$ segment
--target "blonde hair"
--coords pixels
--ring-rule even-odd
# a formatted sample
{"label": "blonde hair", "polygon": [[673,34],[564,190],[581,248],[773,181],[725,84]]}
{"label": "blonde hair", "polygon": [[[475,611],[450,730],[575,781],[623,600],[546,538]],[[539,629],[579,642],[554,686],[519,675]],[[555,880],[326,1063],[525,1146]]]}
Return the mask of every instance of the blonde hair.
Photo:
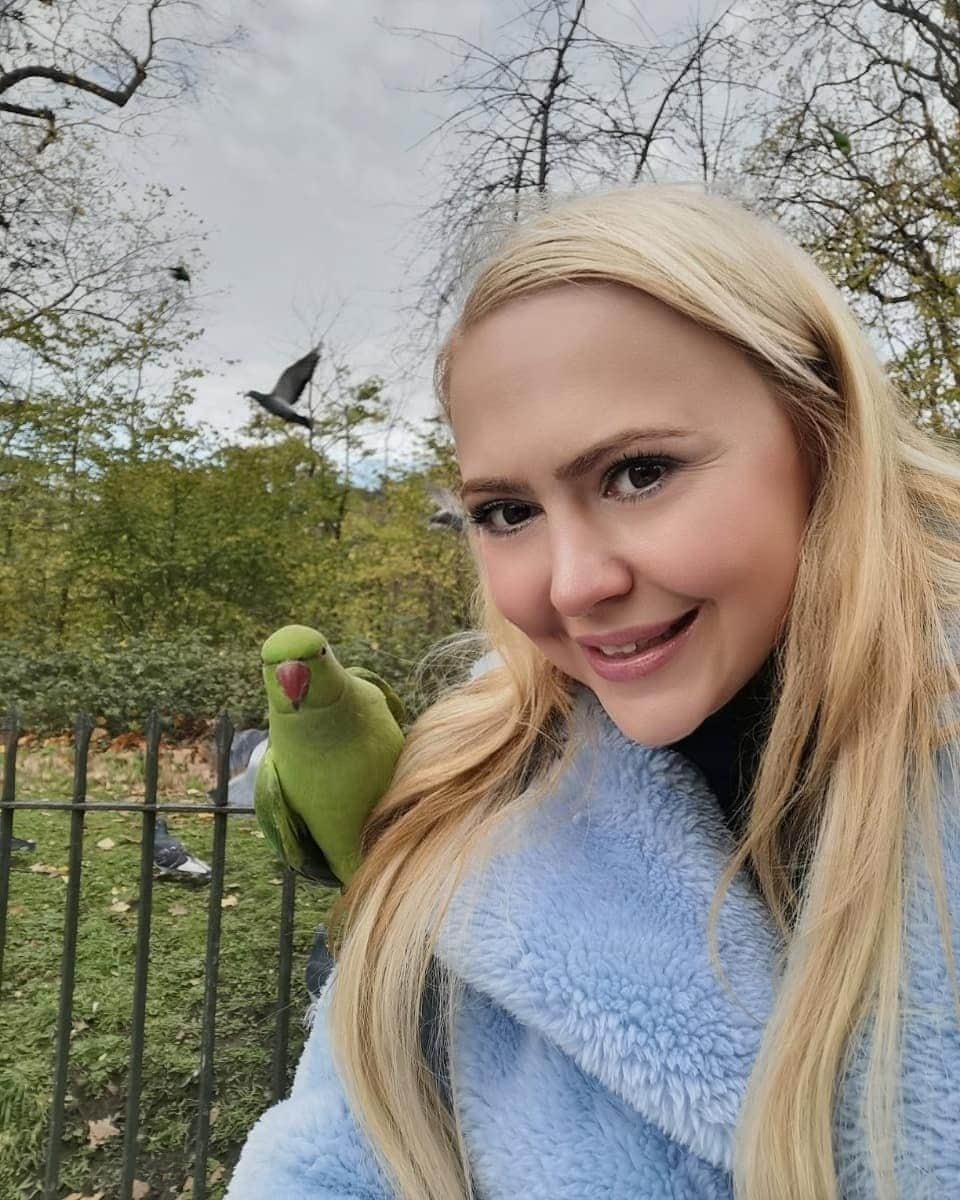
{"label": "blonde hair", "polygon": [[[843,299],[808,256],[740,204],[687,186],[639,185],[564,201],[516,226],[480,269],[437,363],[440,402],[449,419],[448,368],[459,337],[484,315],[514,298],[567,281],[602,281],[639,289],[737,345],[769,379],[818,469],[816,490],[799,557],[794,593],[777,654],[777,704],[751,796],[747,829],[713,902],[710,931],[732,875],[749,863],[785,938],[786,971],[737,1123],[733,1179],[739,1200],[837,1200],[831,1117],[854,1034],[869,1020],[873,1032],[863,1104],[879,1191],[896,1196],[894,1173],[905,851],[912,822],[918,823],[932,878],[948,968],[955,984],[938,836],[936,758],[956,751],[943,700],[960,682],[949,635],[960,603],[960,464],[946,442],[917,428]],[[445,1105],[421,1046],[421,1005],[438,924],[459,873],[502,813],[517,802],[532,779],[546,781],[568,758],[569,682],[521,632],[500,617],[480,582],[473,619],[503,663],[479,677],[450,685],[410,728],[392,785],[367,824],[364,862],[341,903],[344,936],[332,995],[331,1030],[334,1052],[354,1110],[402,1200],[458,1200],[473,1194],[460,1128]],[[439,1037],[445,1039],[457,998],[456,980],[446,979]]]}

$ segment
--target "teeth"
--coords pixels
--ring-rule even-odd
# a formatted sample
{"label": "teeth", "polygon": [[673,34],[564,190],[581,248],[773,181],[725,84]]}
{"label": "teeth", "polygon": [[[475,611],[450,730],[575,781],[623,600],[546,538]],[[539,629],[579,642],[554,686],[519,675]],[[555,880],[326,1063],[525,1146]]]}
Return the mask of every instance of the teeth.
{"label": "teeth", "polygon": [[679,621],[674,623],[663,633],[642,642],[633,642],[614,647],[599,647],[602,654],[607,657],[619,657],[628,656],[637,652],[638,648],[647,648],[671,639],[683,618]]}
{"label": "teeth", "polygon": [[601,653],[608,657],[625,656],[636,652],[639,643],[633,642],[616,647],[599,647]]}

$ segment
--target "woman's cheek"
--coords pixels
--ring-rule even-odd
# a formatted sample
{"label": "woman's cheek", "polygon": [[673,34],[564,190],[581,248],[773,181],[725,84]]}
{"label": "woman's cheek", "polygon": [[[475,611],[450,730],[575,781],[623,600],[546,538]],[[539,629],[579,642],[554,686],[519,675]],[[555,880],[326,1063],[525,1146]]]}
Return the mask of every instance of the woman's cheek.
{"label": "woman's cheek", "polygon": [[541,579],[541,573],[535,565],[523,561],[522,555],[505,553],[503,548],[495,547],[481,549],[479,560],[492,599],[499,612],[509,621],[531,635],[537,633],[534,627],[538,619],[548,621],[549,581]]}

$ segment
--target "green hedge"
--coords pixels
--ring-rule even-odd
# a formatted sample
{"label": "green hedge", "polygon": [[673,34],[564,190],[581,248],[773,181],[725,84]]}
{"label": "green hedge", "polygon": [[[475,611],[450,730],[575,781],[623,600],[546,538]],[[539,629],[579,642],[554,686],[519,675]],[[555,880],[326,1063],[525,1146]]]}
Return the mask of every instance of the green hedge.
{"label": "green hedge", "polygon": [[[142,727],[151,709],[156,706],[172,731],[188,735],[226,708],[237,728],[265,725],[266,709],[259,659],[259,643],[224,646],[201,636],[172,639],[143,635],[106,643],[38,651],[0,642],[0,720],[14,705],[19,709],[21,727],[43,734],[71,731],[77,712],[86,711],[112,735]],[[342,664],[364,666],[380,674],[400,693],[410,711],[412,698],[406,694],[408,679],[396,655],[378,651],[358,638],[348,638],[333,647]]]}
{"label": "green hedge", "polygon": [[141,726],[154,706],[165,719],[186,732],[198,719],[214,717],[225,707],[238,727],[259,724],[265,719],[265,705],[256,646],[218,646],[201,637],[172,640],[145,635],[105,643],[38,651],[7,643],[0,646],[0,711],[18,706],[22,727],[49,734],[72,729],[76,714],[83,709],[112,734]]}

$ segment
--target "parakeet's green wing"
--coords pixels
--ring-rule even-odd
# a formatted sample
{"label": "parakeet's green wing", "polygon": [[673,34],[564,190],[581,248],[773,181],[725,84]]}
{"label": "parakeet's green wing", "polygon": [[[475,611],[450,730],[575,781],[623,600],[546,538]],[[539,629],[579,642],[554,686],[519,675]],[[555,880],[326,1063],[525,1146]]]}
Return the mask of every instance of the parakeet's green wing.
{"label": "parakeet's green wing", "polygon": [[389,709],[397,723],[402,727],[404,719],[404,709],[403,704],[399,697],[389,684],[375,673],[365,668],[359,667],[347,667],[348,673],[372,683],[379,688],[384,695]]}
{"label": "parakeet's green wing", "polygon": [[308,878],[329,887],[341,887],[341,881],[335,876],[321,851],[298,815],[290,809],[283,797],[271,750],[268,746],[258,767],[254,789],[254,808],[258,822],[267,842],[283,862]]}

